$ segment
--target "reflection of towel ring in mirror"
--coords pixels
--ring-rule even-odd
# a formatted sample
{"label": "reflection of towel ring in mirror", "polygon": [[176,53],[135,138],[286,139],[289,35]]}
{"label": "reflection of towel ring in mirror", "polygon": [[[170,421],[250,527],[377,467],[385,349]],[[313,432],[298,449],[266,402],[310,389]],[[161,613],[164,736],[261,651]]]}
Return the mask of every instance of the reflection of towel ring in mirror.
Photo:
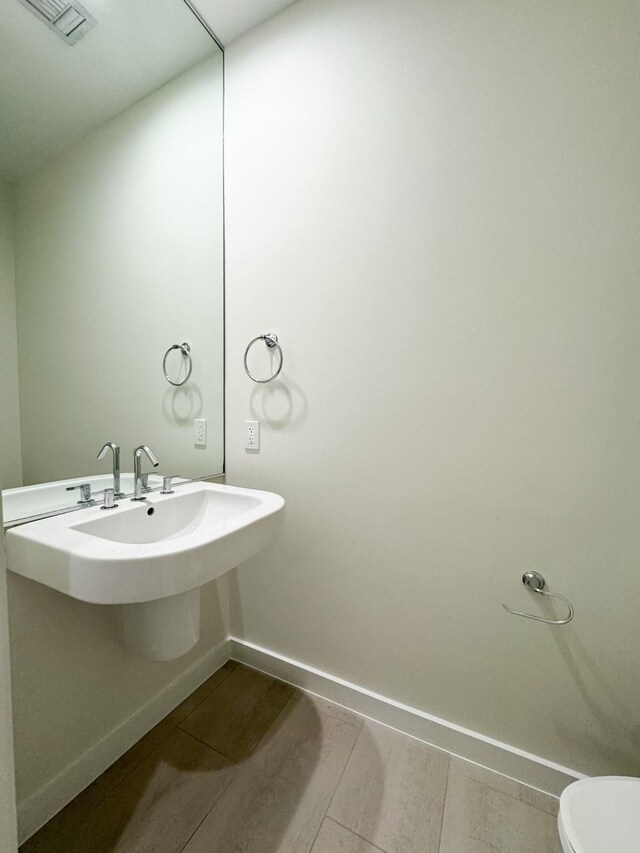
{"label": "reflection of towel ring in mirror", "polygon": [[[272,333],[266,333],[256,337],[250,341],[245,350],[244,357],[244,365],[245,371],[250,379],[254,382],[264,384],[272,381],[277,378],[281,371],[283,364],[283,353],[276,334]],[[277,348],[280,359],[278,368],[273,375],[265,379],[257,379],[250,372],[247,361],[250,348],[259,340],[263,340],[269,349]]]}
{"label": "reflection of towel ring in mirror", "polygon": [[[191,375],[193,366],[191,352],[191,348],[189,344],[185,342],[181,344],[174,344],[165,353],[163,361],[163,371],[165,379],[173,386],[182,386],[187,382]],[[166,364],[168,356],[174,349],[179,349],[188,362],[188,368],[187,373],[183,380],[175,382],[169,378]]]}

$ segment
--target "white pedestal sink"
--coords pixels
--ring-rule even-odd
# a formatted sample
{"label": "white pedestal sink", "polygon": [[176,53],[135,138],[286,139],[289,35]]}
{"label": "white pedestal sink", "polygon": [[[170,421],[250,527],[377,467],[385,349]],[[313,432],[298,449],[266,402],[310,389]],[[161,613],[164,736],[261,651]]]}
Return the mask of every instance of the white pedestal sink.
{"label": "white pedestal sink", "polygon": [[103,510],[98,506],[29,523],[6,531],[7,567],[12,571],[88,603],[120,605],[124,641],[134,652],[155,660],[168,660],[186,653],[199,639],[200,588],[254,555],[276,538],[283,518],[284,499],[273,493],[198,482],[182,485],[172,495],[150,494],[145,502],[122,499],[115,510]]}

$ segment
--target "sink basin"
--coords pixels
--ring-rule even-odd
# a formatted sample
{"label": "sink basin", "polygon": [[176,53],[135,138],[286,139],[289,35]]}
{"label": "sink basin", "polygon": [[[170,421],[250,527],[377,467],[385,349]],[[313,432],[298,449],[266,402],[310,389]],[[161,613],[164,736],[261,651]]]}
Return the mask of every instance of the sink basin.
{"label": "sink basin", "polygon": [[197,642],[199,627],[199,589],[257,553],[278,535],[283,515],[284,500],[277,494],[209,483],[198,482],[181,485],[171,496],[153,492],[141,503],[122,498],[116,509],[106,511],[97,506],[29,523],[8,530],[6,534],[7,565],[10,570],[79,600],[97,604],[122,605],[123,629],[129,645],[154,660],[166,660],[184,653]]}
{"label": "sink basin", "polygon": [[151,494],[142,503],[121,498],[117,509],[105,511],[98,506],[33,522],[10,529],[6,534],[7,562],[9,569],[82,601],[100,604],[119,604],[150,601],[181,593],[209,582],[255,554],[276,535],[284,502],[280,496],[271,493],[200,482],[182,485],[171,495]]}

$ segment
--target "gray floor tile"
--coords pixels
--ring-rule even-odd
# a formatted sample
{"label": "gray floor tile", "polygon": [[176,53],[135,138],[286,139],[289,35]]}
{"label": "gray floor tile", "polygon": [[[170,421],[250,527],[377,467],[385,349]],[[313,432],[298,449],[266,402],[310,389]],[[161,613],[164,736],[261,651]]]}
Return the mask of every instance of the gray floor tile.
{"label": "gray floor tile", "polygon": [[456,762],[450,772],[445,806],[440,853],[563,853],[558,838],[556,820],[554,816],[523,801],[516,790],[517,796],[512,796],[473,777],[485,775],[476,771],[468,772],[467,762]]}
{"label": "gray floor tile", "polygon": [[135,744],[33,836],[21,846],[20,853],[35,853],[39,851],[50,853],[64,850],[63,840],[73,834],[86,819],[88,814],[135,769],[182,720],[219,685],[238,666],[235,662],[229,661],[194,691],[168,715]]}
{"label": "gray floor tile", "polygon": [[332,715],[360,729],[364,723],[364,718],[347,709],[342,706],[335,704],[325,699],[314,694],[308,694],[302,691],[296,691],[292,698],[297,701],[307,702],[314,706],[318,711]]}
{"label": "gray floor tile", "polygon": [[329,809],[328,816],[389,853],[437,853],[441,827],[449,759],[447,754],[391,729],[370,721],[365,721],[348,764]]}
{"label": "gray floor tile", "polygon": [[200,742],[175,728],[117,788],[64,837],[58,837],[54,846],[42,839],[31,849],[49,853],[153,853],[179,853],[218,797],[229,783],[234,771],[231,763]]}
{"label": "gray floor tile", "polygon": [[310,853],[386,853],[349,830],[336,823],[331,819],[327,818],[323,821],[320,831]]}
{"label": "gray floor tile", "polygon": [[544,811],[557,818],[559,806],[559,799],[555,797],[520,783],[507,777],[475,764],[459,758],[451,758],[451,773],[461,773],[498,791]]}
{"label": "gray floor tile", "polygon": [[180,853],[308,853],[453,853],[561,853],[556,826],[558,800],[491,771],[442,752],[319,698],[231,661],[190,696],[21,848],[22,853]]}
{"label": "gray floor tile", "polygon": [[236,669],[188,716],[180,724],[181,729],[199,739],[232,761],[239,761],[248,758],[295,691],[293,687],[262,673],[239,664]]}
{"label": "gray floor tile", "polygon": [[320,712],[310,703],[292,699],[249,759],[237,767],[237,775],[199,828],[185,849],[186,853],[308,853],[319,829],[332,796],[358,734],[357,728],[333,715]]}

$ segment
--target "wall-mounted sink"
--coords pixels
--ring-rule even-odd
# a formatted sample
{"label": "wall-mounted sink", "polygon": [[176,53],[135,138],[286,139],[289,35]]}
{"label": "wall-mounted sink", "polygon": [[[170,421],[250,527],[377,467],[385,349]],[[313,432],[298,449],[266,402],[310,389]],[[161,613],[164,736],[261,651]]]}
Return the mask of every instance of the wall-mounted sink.
{"label": "wall-mounted sink", "polygon": [[273,493],[200,482],[181,485],[171,496],[152,492],[144,502],[121,499],[117,510],[103,510],[98,506],[25,524],[7,531],[6,541],[8,569],[80,600],[97,604],[121,605],[125,640],[139,653],[157,660],[166,660],[184,653],[195,644],[199,635],[199,588],[223,574],[267,546],[278,535],[285,500]]}

